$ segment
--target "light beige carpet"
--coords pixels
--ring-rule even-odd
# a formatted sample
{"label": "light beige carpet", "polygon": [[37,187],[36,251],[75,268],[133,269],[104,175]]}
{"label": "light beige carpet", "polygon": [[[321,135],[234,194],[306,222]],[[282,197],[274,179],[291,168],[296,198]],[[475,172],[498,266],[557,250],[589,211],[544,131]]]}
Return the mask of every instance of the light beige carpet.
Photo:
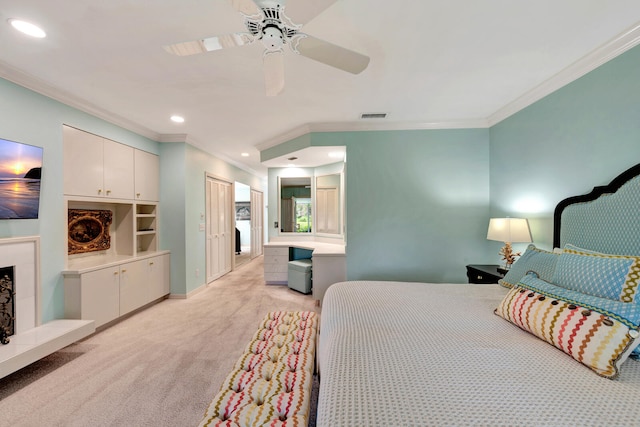
{"label": "light beige carpet", "polygon": [[206,408],[266,314],[276,310],[318,310],[311,296],[303,295],[284,286],[265,285],[263,281],[263,257],[258,257],[208,286],[205,290],[185,300],[175,299],[163,301],[111,327],[0,380],[0,426],[196,426],[200,421]]}

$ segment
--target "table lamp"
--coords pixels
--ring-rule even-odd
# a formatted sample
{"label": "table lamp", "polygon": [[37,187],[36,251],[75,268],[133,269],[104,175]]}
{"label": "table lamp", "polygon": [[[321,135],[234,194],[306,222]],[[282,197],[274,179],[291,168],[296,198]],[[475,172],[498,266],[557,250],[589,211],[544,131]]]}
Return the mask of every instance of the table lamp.
{"label": "table lamp", "polygon": [[500,241],[505,243],[499,253],[505,262],[505,267],[498,267],[498,271],[504,274],[509,270],[511,266],[515,261],[517,256],[522,255],[519,253],[514,253],[512,249],[511,243],[525,243],[532,242],[531,235],[527,219],[519,218],[491,218],[489,224],[487,235],[488,240]]}

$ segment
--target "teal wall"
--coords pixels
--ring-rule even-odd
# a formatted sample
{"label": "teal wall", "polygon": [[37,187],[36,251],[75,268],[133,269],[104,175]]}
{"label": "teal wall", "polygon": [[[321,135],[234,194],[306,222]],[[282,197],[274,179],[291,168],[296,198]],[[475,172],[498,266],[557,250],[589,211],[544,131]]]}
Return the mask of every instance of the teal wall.
{"label": "teal wall", "polygon": [[488,242],[486,238],[489,210],[489,131],[485,129],[464,129],[460,130],[427,130],[312,133],[312,145],[345,145],[347,149],[346,164],[346,205],[347,275],[349,280],[368,279],[446,282],[466,282],[465,264],[486,262]]}
{"label": "teal wall", "polygon": [[532,105],[491,128],[490,168],[491,213],[495,216],[529,217],[535,244],[548,249],[552,247],[553,210],[559,201],[569,196],[587,193],[595,186],[607,184],[621,172],[640,162],[640,64],[640,47],[636,47]]}
{"label": "teal wall", "polygon": [[0,138],[21,142],[44,148],[39,218],[31,220],[0,220],[0,238],[40,235],[41,251],[41,317],[43,322],[63,317],[64,313],[63,279],[61,273],[64,268],[66,245],[66,215],[63,196],[63,170],[62,125],[67,124],[156,154],[160,153],[158,143],[145,138],[5,80],[0,78]]}
{"label": "teal wall", "polygon": [[258,191],[265,191],[266,181],[186,143],[168,143],[162,145],[163,156],[162,161],[163,176],[161,181],[163,194],[168,191],[167,198],[172,203],[164,203],[165,198],[162,199],[161,216],[164,232],[161,236],[162,248],[171,250],[172,257],[172,295],[186,295],[204,285],[206,280],[205,232],[199,230],[199,225],[205,222],[205,181],[207,173],[231,183],[238,182],[245,184]]}

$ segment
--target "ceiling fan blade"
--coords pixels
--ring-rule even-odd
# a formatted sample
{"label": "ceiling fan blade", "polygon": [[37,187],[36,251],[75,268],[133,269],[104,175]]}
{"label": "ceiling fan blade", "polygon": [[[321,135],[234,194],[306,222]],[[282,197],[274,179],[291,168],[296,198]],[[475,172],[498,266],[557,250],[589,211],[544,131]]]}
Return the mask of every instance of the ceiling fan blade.
{"label": "ceiling fan blade", "polygon": [[224,49],[248,44],[254,41],[254,37],[249,33],[234,33],[221,36],[211,37],[203,39],[164,46],[164,49],[168,52],[180,56],[186,56],[208,52],[210,51]]}
{"label": "ceiling fan blade", "polygon": [[282,51],[276,51],[274,52],[266,52],[263,61],[265,81],[266,96],[275,96],[281,93],[284,88],[284,56]]}
{"label": "ceiling fan blade", "polygon": [[368,67],[370,58],[364,55],[311,36],[300,34],[301,37],[292,40],[292,49],[303,56],[331,66],[354,74],[358,74]]}
{"label": "ceiling fan blade", "polygon": [[255,15],[259,13],[259,9],[256,3],[252,0],[231,0],[232,7],[242,14],[250,16]]}
{"label": "ceiling fan blade", "polygon": [[287,15],[297,24],[305,24],[320,14],[336,2],[338,0],[298,0],[289,2],[286,8]]}

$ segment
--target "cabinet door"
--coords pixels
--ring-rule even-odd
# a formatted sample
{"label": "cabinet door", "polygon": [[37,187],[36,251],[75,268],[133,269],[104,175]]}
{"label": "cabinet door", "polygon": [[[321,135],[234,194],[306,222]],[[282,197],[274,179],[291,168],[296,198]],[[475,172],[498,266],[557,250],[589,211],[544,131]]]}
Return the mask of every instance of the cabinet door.
{"label": "cabinet door", "polygon": [[81,319],[94,319],[96,328],[115,319],[119,316],[119,267],[98,270],[83,274],[81,280],[81,299],[80,303],[81,307]]}
{"label": "cabinet door", "polygon": [[97,197],[103,196],[103,138],[68,126],[63,126],[64,176],[64,194]]}
{"label": "cabinet door", "polygon": [[112,141],[104,139],[104,195],[110,198],[129,199],[133,199],[134,187],[133,181],[134,179],[134,148]]}
{"label": "cabinet door", "polygon": [[135,176],[135,200],[159,201],[159,156],[140,150],[135,150],[134,158]]}
{"label": "cabinet door", "polygon": [[149,300],[153,301],[170,293],[170,262],[169,255],[163,255],[145,260],[147,264],[147,274],[146,281],[149,285]]}
{"label": "cabinet door", "polygon": [[141,260],[120,265],[120,316],[126,314],[144,305],[149,302],[147,278],[145,274],[147,270],[147,260]]}
{"label": "cabinet door", "polygon": [[339,202],[338,197],[339,191],[335,188],[318,188],[316,191],[316,231],[322,233],[339,234]]}

